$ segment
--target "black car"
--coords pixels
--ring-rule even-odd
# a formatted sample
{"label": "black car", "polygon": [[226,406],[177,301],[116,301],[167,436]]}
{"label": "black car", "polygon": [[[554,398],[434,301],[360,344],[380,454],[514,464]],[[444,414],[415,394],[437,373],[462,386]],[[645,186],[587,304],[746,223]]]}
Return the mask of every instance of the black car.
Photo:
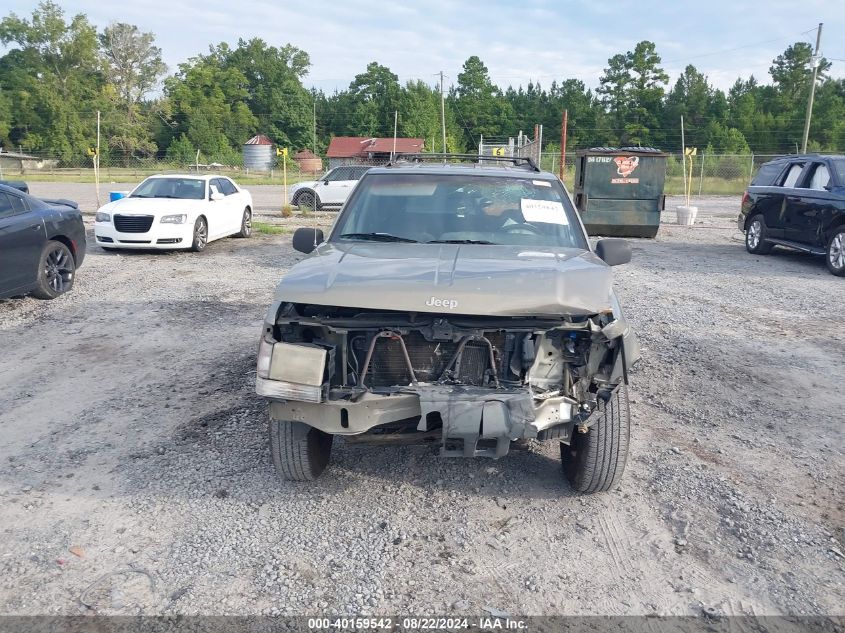
{"label": "black car", "polygon": [[0,185],[5,185],[19,190],[25,193],[29,194],[29,188],[26,182],[21,181],[0,180]]}
{"label": "black car", "polygon": [[70,290],[74,282],[76,270],[82,263],[86,250],[85,229],[77,203],[67,200],[42,200],[5,185],[0,185],[0,298],[28,294],[44,299],[52,299]]}
{"label": "black car", "polygon": [[752,254],[768,254],[777,245],[824,256],[829,270],[834,275],[845,276],[845,156],[833,156],[812,154],[787,156],[765,163],[754,178],[743,197],[738,223],[739,229],[745,232],[746,249]]}

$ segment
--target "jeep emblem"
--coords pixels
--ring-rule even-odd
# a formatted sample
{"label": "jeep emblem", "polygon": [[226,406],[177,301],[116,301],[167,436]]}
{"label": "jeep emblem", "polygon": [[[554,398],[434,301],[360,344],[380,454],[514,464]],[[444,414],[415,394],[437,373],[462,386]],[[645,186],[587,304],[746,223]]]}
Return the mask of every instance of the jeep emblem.
{"label": "jeep emblem", "polygon": [[451,299],[440,299],[433,296],[426,301],[425,305],[432,307],[442,307],[447,308],[451,310],[455,309],[458,305],[458,301]]}

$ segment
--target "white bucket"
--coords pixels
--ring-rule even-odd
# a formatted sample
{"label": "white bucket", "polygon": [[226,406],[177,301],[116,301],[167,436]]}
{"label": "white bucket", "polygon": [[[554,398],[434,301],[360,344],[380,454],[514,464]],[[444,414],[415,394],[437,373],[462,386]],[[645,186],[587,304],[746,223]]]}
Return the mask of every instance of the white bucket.
{"label": "white bucket", "polygon": [[693,225],[697,214],[697,206],[676,206],[677,217],[676,221],[678,225]]}

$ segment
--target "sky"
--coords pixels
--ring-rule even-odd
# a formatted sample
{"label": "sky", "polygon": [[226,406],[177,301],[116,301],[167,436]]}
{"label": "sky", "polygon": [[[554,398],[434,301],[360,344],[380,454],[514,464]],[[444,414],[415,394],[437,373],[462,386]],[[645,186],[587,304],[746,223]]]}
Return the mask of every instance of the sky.
{"label": "sky", "polygon": [[[727,90],[737,78],[753,75],[762,83],[769,83],[768,68],[775,57],[794,41],[814,42],[817,24],[823,21],[822,54],[831,59],[845,60],[845,0],[680,0],[474,0],[339,0],[334,2],[308,0],[138,0],[126,4],[84,0],[56,0],[68,16],[83,12],[100,29],[115,21],[129,22],[155,34],[171,72],[190,57],[206,52],[210,44],[224,41],[236,46],[239,38],[259,37],[273,45],[293,44],[309,53],[312,65],[304,84],[331,92],[344,89],[372,60],[388,67],[404,82],[417,78],[433,84],[439,71],[445,72],[447,86],[455,82],[465,58],[476,54],[484,61],[494,82],[502,88],[536,82],[546,86],[556,79],[576,78],[595,88],[610,56],[631,50],[639,40],[653,40],[672,81],[691,62],[718,87]],[[22,17],[31,15],[36,0],[5,0],[1,16],[13,11]],[[845,79],[845,61],[834,61],[830,76]]]}

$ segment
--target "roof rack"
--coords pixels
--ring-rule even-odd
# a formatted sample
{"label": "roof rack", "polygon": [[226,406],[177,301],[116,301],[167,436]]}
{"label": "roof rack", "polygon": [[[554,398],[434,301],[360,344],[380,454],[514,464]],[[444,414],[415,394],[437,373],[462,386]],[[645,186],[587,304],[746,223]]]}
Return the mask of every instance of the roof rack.
{"label": "roof rack", "polygon": [[482,162],[511,163],[514,167],[525,168],[537,172],[541,171],[532,158],[516,156],[510,157],[491,156],[472,154],[448,153],[418,153],[414,154],[404,154],[398,155],[386,164],[386,166],[397,166],[402,163],[415,162],[440,162],[447,163],[448,161],[459,162],[469,162],[478,163]]}

